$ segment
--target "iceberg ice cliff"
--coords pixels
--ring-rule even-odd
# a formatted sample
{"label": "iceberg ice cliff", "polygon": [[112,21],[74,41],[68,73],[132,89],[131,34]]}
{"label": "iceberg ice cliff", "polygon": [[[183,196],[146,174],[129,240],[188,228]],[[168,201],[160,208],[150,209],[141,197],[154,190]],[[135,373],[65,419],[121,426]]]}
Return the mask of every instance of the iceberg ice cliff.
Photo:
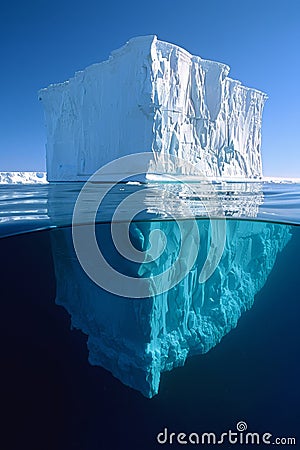
{"label": "iceberg ice cliff", "polygon": [[[197,224],[201,238],[201,244],[195,263],[187,275],[175,286],[158,295],[149,293],[149,297],[137,299],[121,297],[101,289],[85,274],[76,257],[70,229],[62,228],[51,231],[52,245],[57,283],[57,303],[63,305],[71,315],[72,325],[88,335],[89,360],[91,364],[102,366],[110,371],[125,384],[140,391],[148,398],[158,393],[161,373],[183,365],[189,355],[204,354],[217,344],[237,323],[240,316],[252,306],[256,294],[264,285],[280,252],[288,242],[291,236],[289,226],[255,221],[227,220],[226,243],[221,260],[213,275],[203,283],[198,281],[211,241],[211,231],[210,220],[198,219]],[[167,237],[166,249],[157,260],[134,263],[122,257],[116,250],[111,236],[109,223],[96,224],[96,233],[102,250],[113,266],[129,276],[150,279],[169,268],[174,269],[165,281],[167,288],[172,285],[173,279],[177,277],[175,261],[178,256],[178,248],[182,245],[186,247],[180,258],[180,270],[189,264],[191,244],[191,222],[187,219],[180,238],[176,221],[158,221],[132,222],[130,229],[130,238],[138,250],[147,250],[149,238],[154,229],[160,229]]]}
{"label": "iceberg ice cliff", "polygon": [[[258,178],[262,176],[261,151],[261,127],[262,113],[266,95],[258,90],[245,87],[239,82],[228,77],[229,67],[225,64],[202,59],[175,45],[158,40],[156,36],[144,36],[131,39],[126,45],[112,53],[108,61],[89,66],[64,83],[51,85],[38,93],[44,105],[47,130],[47,175],[49,181],[70,181],[85,180],[100,167],[118,157],[139,152],[150,152],[154,160],[159,159],[160,155],[173,155],[195,165],[202,174],[211,177],[235,177]],[[181,166],[165,168],[167,173],[186,174]],[[151,172],[150,166],[146,174]]]}

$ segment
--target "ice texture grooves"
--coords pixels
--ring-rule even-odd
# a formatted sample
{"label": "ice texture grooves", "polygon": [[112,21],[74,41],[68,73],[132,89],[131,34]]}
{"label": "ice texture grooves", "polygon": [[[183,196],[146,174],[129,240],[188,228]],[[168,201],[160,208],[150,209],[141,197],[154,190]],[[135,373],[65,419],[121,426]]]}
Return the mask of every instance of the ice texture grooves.
{"label": "ice texture grooves", "polygon": [[[124,383],[141,392],[148,398],[158,393],[161,373],[183,365],[189,355],[204,354],[217,344],[237,324],[239,317],[253,305],[255,295],[264,285],[280,252],[291,238],[291,226],[277,224],[234,220],[227,223],[227,236],[225,249],[220,263],[212,276],[204,283],[198,283],[199,275],[210,244],[210,228],[208,220],[198,220],[198,225],[201,238],[201,245],[196,262],[186,277],[174,287],[161,295],[151,295],[145,299],[132,299],[122,298],[104,291],[91,281],[82,270],[74,252],[70,229],[53,230],[51,234],[57,284],[57,303],[64,306],[71,315],[72,325],[88,335],[89,362],[94,365],[99,365],[109,370]],[[97,225],[97,232],[101,247],[117,267],[130,276],[150,278],[170,267],[175,267],[174,262],[178,255],[179,235],[176,223],[172,221],[134,223],[131,229],[131,238],[137,248],[142,250],[146,247],[151,231],[158,228],[167,235],[167,250],[156,261],[134,264],[120,257],[110,239],[110,224]],[[182,241],[190,240],[189,221],[186,221]],[[181,259],[181,265],[187,264],[189,256],[188,251]],[[170,283],[177,274],[173,273],[166,283]]]}
{"label": "ice texture grooves", "polygon": [[[64,181],[85,180],[100,167],[117,157],[139,152],[151,152],[154,162],[162,155],[173,155],[190,163],[206,176],[219,177],[241,177],[256,178],[262,176],[261,153],[261,127],[262,113],[266,95],[258,90],[245,87],[239,82],[228,77],[229,67],[225,64],[202,59],[175,45],[160,41],[154,36],[146,36],[131,39],[125,46],[113,52],[108,61],[89,66],[65,83],[51,85],[38,93],[44,105],[47,130],[47,169],[49,181]],[[166,172],[174,174],[186,174],[187,169],[178,165],[174,167],[167,166]]]}

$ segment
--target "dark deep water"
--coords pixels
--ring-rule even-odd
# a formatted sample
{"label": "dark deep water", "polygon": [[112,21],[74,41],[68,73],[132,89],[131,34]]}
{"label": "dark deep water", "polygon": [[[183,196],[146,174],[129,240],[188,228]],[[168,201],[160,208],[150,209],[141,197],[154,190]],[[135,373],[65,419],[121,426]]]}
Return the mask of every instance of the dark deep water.
{"label": "dark deep water", "polygon": [[[104,369],[89,365],[85,335],[76,330],[70,330],[70,317],[64,309],[55,304],[55,279],[49,235],[49,230],[0,239],[1,265],[1,402],[2,414],[1,449],[76,450],[145,449],[164,448],[156,442],[156,435],[166,427],[171,432],[197,433],[210,432],[221,433],[231,429],[235,431],[237,422],[244,421],[248,424],[248,431],[260,433],[270,432],[274,437],[296,437],[297,445],[292,448],[300,448],[299,393],[300,368],[299,357],[300,331],[299,322],[300,308],[299,265],[300,243],[300,226],[293,226],[291,240],[279,255],[265,285],[257,295],[253,307],[241,317],[237,327],[222,339],[221,343],[206,354],[189,358],[183,368],[175,369],[162,375],[159,394],[150,400],[124,385]],[[254,445],[222,444],[220,448],[252,448]],[[172,444],[169,448],[182,448],[181,444]],[[202,447],[195,445],[186,445],[192,448]]]}

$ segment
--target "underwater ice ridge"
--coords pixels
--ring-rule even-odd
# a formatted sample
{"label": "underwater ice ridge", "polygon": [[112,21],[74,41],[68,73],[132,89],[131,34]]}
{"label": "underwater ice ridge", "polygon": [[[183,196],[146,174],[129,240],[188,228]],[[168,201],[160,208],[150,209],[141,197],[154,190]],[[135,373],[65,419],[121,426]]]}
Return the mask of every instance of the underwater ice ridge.
{"label": "underwater ice ridge", "polygon": [[[256,295],[264,285],[279,255],[291,238],[291,226],[266,222],[231,220],[227,222],[225,244],[220,261],[211,276],[201,283],[201,275],[211,244],[211,227],[208,218],[196,221],[201,239],[195,262],[191,264],[191,249],[196,246],[193,237],[191,220],[186,219],[181,234],[175,221],[161,221],[135,222],[129,231],[132,241],[138,249],[147,253],[150,232],[158,229],[167,236],[166,249],[157,260],[137,264],[122,257],[117,251],[110,237],[110,223],[97,224],[96,232],[101,250],[114,269],[135,280],[148,281],[148,296],[144,298],[125,298],[99,287],[84,273],[75,253],[70,228],[58,228],[51,232],[51,238],[57,284],[56,302],[65,307],[71,316],[72,326],[83,331],[88,336],[89,362],[106,368],[125,384],[139,391],[149,398],[158,393],[161,373],[184,364],[188,356],[205,353],[221,341],[223,336],[236,326],[240,316],[252,306]],[[113,291],[116,287],[122,291],[122,283],[117,284],[112,276]],[[139,292],[139,281],[134,281],[135,293]],[[162,273],[166,274],[153,284],[153,279]],[[222,227],[221,220],[217,220],[217,227]],[[181,274],[187,269],[187,274],[182,278]],[[100,264],[99,271],[104,268]]]}
{"label": "underwater ice ridge", "polygon": [[[64,306],[71,316],[72,326],[81,329],[88,337],[89,360],[91,364],[102,366],[124,383],[150,398],[158,393],[161,373],[184,364],[188,356],[205,353],[215,346],[238,322],[240,316],[252,306],[256,295],[263,287],[276,261],[292,237],[292,223],[300,223],[297,213],[299,209],[299,186],[273,186],[260,183],[223,183],[215,186],[210,184],[151,184],[151,188],[140,184],[122,184],[115,186],[106,197],[97,214],[96,235],[100,250],[112,268],[132,279],[138,298],[139,280],[146,286],[140,299],[126,296],[125,287],[112,278],[112,290],[97,285],[83,269],[75,252],[70,225],[76,199],[82,185],[64,184],[65,185],[27,186],[1,188],[1,223],[2,236],[40,229],[52,228],[50,233],[57,285],[56,303]],[[119,254],[112,239],[111,224],[116,205],[136,192],[142,193],[139,199],[144,209],[128,227],[130,241],[142,257],[137,263]],[[89,204],[82,212],[82,229],[89,226]],[[126,218],[131,207],[129,202],[121,215],[120,225],[127,227]],[[150,247],[152,231],[158,231]],[[124,296],[115,293],[115,288],[122,292],[124,287]],[[106,189],[107,185],[98,185],[97,189]],[[104,267],[99,266],[99,273],[104,272]]]}

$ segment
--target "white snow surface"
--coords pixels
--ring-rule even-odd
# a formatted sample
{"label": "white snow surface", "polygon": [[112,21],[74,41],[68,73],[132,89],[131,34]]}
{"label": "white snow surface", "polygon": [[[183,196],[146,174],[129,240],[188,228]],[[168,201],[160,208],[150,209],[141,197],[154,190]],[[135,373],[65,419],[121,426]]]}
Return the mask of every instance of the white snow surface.
{"label": "white snow surface", "polygon": [[0,184],[42,184],[47,183],[46,174],[46,172],[27,172],[21,171],[17,172],[13,171],[14,172],[7,171],[9,172],[0,172]]}
{"label": "white snow surface", "polygon": [[[68,181],[85,180],[101,166],[119,157],[140,152],[149,152],[156,163],[161,156],[172,155],[188,162],[207,177],[227,177],[258,178],[262,176],[261,150],[261,126],[263,106],[267,97],[263,92],[243,86],[240,82],[228,77],[229,68],[226,64],[202,59],[173,44],[161,41],[151,35],[131,39],[126,45],[112,53],[108,61],[91,65],[66,82],[52,85],[40,91],[39,96],[44,106],[47,131],[47,176],[49,181]],[[184,165],[166,166],[165,173],[191,175]],[[146,174],[154,171],[150,166],[145,169]]]}

